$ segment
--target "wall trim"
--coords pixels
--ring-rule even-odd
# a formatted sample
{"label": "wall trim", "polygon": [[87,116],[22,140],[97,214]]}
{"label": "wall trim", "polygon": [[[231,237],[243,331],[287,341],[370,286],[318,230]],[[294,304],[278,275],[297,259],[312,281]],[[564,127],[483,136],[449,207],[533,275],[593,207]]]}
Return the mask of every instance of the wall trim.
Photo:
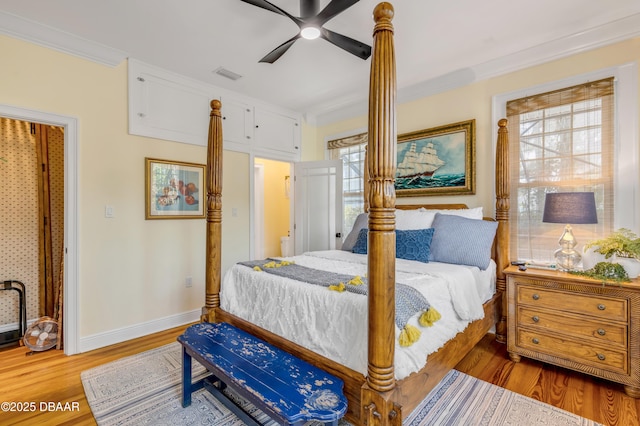
{"label": "wall trim", "polygon": [[140,337],[159,332],[172,328],[199,321],[201,313],[200,309],[193,310],[145,322],[84,337],[80,338],[79,351],[80,353],[89,351]]}
{"label": "wall trim", "polygon": [[128,55],[126,52],[103,45],[28,19],[9,13],[0,11],[0,33],[22,40],[52,49],[101,64],[114,67],[120,64]]}
{"label": "wall trim", "polygon": [[[544,43],[479,64],[466,68],[455,70],[449,73],[406,87],[398,88],[397,95],[397,103],[402,104],[455,89],[472,83],[489,79],[599,48],[639,36],[640,32],[640,14],[636,14],[611,22],[574,34]],[[355,117],[366,115],[368,106],[367,98],[360,98],[346,99],[343,104],[339,105],[334,102],[316,106],[305,114],[314,116],[317,126],[323,126]]]}

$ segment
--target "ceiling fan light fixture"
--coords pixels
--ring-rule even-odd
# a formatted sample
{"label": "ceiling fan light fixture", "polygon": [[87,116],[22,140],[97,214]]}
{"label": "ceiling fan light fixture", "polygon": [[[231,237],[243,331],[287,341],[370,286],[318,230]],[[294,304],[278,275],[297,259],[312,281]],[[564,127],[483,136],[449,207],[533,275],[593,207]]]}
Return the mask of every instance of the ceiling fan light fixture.
{"label": "ceiling fan light fixture", "polygon": [[310,40],[317,39],[320,35],[320,31],[317,27],[313,26],[309,26],[302,28],[300,33],[303,38]]}

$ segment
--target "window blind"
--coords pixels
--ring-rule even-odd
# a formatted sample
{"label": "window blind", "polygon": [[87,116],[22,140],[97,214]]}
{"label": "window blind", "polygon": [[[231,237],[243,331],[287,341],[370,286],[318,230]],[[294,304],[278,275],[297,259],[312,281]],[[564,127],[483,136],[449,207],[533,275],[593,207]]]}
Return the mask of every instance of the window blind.
{"label": "window blind", "polygon": [[542,223],[542,217],[546,192],[588,191],[595,193],[598,220],[598,224],[574,226],[574,233],[579,244],[576,249],[580,251],[588,241],[605,236],[612,230],[613,222],[614,188],[613,179],[614,133],[614,78],[609,78],[509,101],[506,106],[509,123],[511,178],[511,259],[553,262],[553,253],[558,247],[557,243],[564,225]]}

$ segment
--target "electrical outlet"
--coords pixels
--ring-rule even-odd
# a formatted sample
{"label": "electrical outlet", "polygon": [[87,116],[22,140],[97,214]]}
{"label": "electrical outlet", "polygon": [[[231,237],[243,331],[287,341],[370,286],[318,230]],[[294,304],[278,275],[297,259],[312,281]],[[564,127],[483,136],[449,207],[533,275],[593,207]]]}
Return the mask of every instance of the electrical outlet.
{"label": "electrical outlet", "polygon": [[188,289],[188,287],[192,287],[192,278],[191,276],[187,276],[185,279],[185,285]]}

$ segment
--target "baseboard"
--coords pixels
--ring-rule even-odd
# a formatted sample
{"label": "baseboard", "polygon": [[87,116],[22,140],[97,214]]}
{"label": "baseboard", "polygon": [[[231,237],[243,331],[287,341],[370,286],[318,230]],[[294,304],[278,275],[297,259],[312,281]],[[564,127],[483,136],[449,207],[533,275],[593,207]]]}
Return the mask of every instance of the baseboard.
{"label": "baseboard", "polygon": [[[13,323],[5,324],[0,325],[0,333],[17,330],[19,329],[19,325],[17,321]],[[34,322],[38,320],[40,318],[34,318],[36,319],[27,320],[27,328]]]}
{"label": "baseboard", "polygon": [[79,347],[79,353],[85,352],[114,344],[162,331],[189,323],[198,321],[201,314],[201,309],[190,311],[130,326],[80,338]]}

